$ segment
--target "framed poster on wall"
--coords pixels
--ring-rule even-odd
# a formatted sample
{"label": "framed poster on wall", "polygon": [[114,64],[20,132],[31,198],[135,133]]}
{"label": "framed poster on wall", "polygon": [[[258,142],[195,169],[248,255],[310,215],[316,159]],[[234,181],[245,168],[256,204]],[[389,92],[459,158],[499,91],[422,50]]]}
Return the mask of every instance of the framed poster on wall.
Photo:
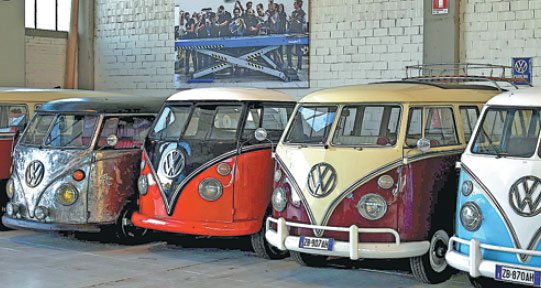
{"label": "framed poster on wall", "polygon": [[277,0],[243,1],[219,0],[175,0],[175,81],[177,89],[221,86],[239,86],[265,88],[309,88],[309,0]]}

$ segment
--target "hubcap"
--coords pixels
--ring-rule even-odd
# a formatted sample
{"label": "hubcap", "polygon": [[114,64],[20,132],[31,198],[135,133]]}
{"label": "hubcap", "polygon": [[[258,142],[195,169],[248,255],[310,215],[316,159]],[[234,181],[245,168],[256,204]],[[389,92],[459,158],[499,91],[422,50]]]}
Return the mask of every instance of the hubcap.
{"label": "hubcap", "polygon": [[126,210],[123,215],[121,223],[121,228],[122,232],[126,237],[131,238],[136,238],[142,236],[143,236],[147,233],[147,229],[134,226],[132,221],[131,220],[131,213],[127,210]]}
{"label": "hubcap", "polygon": [[430,245],[429,256],[430,264],[432,268],[435,272],[439,273],[443,271],[447,268],[447,263],[445,259],[445,255],[448,249],[449,237],[447,233],[443,230],[438,230],[432,237]]}

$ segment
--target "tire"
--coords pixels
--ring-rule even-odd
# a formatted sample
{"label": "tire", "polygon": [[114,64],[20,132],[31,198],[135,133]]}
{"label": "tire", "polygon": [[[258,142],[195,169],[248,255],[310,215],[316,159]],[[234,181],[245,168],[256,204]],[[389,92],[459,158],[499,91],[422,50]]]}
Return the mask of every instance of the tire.
{"label": "tire", "polygon": [[449,234],[444,230],[437,230],[436,232],[432,233],[429,250],[425,255],[410,258],[410,266],[414,277],[420,282],[430,284],[435,284],[443,282],[449,279],[453,272],[453,270],[447,263],[444,258],[447,251],[449,240]]}
{"label": "tire", "polygon": [[131,217],[136,208],[131,205],[127,205],[122,211],[113,227],[113,234],[115,238],[119,243],[124,244],[138,244],[144,241],[146,237],[149,233],[148,229],[134,226],[132,220],[131,222]]}
{"label": "tire", "polygon": [[327,265],[327,256],[315,255],[303,253],[295,251],[290,251],[291,255],[299,264],[303,266],[314,267],[326,267]]}
{"label": "tire", "polygon": [[262,225],[261,229],[256,233],[251,235],[251,244],[253,249],[255,253],[258,257],[271,260],[275,260],[287,258],[289,255],[289,251],[283,251],[269,244],[265,238],[265,225]]}
{"label": "tire", "polygon": [[6,193],[6,186],[7,180],[0,180],[0,231],[4,231],[11,230],[11,229],[3,225],[1,219],[5,212],[5,208],[9,200]]}

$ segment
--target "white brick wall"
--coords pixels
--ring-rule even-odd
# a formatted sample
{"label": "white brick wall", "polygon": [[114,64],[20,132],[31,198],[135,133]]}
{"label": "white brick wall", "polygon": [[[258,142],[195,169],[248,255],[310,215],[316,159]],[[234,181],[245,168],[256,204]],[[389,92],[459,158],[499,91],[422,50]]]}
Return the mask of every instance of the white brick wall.
{"label": "white brick wall", "polygon": [[423,6],[420,0],[392,0],[384,1],[362,0],[312,0],[311,7],[311,29],[310,86],[314,89],[402,78],[405,74],[405,65],[421,64],[422,60]]}
{"label": "white brick wall", "polygon": [[25,74],[26,87],[47,88],[51,88],[64,85],[65,71],[66,57],[67,39],[63,38],[57,38],[34,36],[25,36],[25,43],[26,51],[25,64],[26,76]]}
{"label": "white brick wall", "polygon": [[96,0],[95,5],[95,90],[112,90],[141,95],[168,95],[175,91],[174,78],[174,0]]}
{"label": "white brick wall", "polygon": [[541,4],[541,0],[504,0],[496,1],[474,0],[461,1],[461,20],[460,24],[461,34],[460,44],[461,42],[460,57],[462,62],[499,64],[500,65],[512,65],[512,57],[533,57],[533,85],[541,85],[541,49]]}

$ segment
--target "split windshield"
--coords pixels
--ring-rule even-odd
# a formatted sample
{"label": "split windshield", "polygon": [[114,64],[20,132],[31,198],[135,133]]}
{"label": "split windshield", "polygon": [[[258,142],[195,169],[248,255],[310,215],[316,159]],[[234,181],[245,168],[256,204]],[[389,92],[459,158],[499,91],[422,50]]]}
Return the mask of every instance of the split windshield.
{"label": "split windshield", "polygon": [[334,135],[330,135],[330,131],[339,107],[335,106],[303,106],[299,107],[285,140],[286,143],[312,144],[326,144],[331,136],[333,145],[355,146],[392,146],[396,144],[398,137],[398,132],[401,108],[395,105],[351,105],[349,106],[343,106]]}
{"label": "split windshield", "polygon": [[188,106],[168,106],[164,108],[150,134],[149,137],[153,139],[168,140],[177,140],[181,139],[192,140],[235,140],[236,138],[238,125],[241,118],[243,105],[232,105],[210,105]]}
{"label": "split windshield", "polygon": [[533,155],[537,147],[540,129],[540,117],[541,109],[537,108],[530,108],[526,109],[518,108],[489,108],[484,117],[481,124],[478,129],[475,141],[472,147],[472,153],[494,155],[501,157],[507,156],[528,158]]}
{"label": "split windshield", "polygon": [[81,114],[77,115],[62,114],[58,115],[50,114],[37,114],[32,121],[21,142],[26,144],[43,145],[52,147],[69,148],[88,148],[92,140],[93,134],[99,119],[98,115]]}

